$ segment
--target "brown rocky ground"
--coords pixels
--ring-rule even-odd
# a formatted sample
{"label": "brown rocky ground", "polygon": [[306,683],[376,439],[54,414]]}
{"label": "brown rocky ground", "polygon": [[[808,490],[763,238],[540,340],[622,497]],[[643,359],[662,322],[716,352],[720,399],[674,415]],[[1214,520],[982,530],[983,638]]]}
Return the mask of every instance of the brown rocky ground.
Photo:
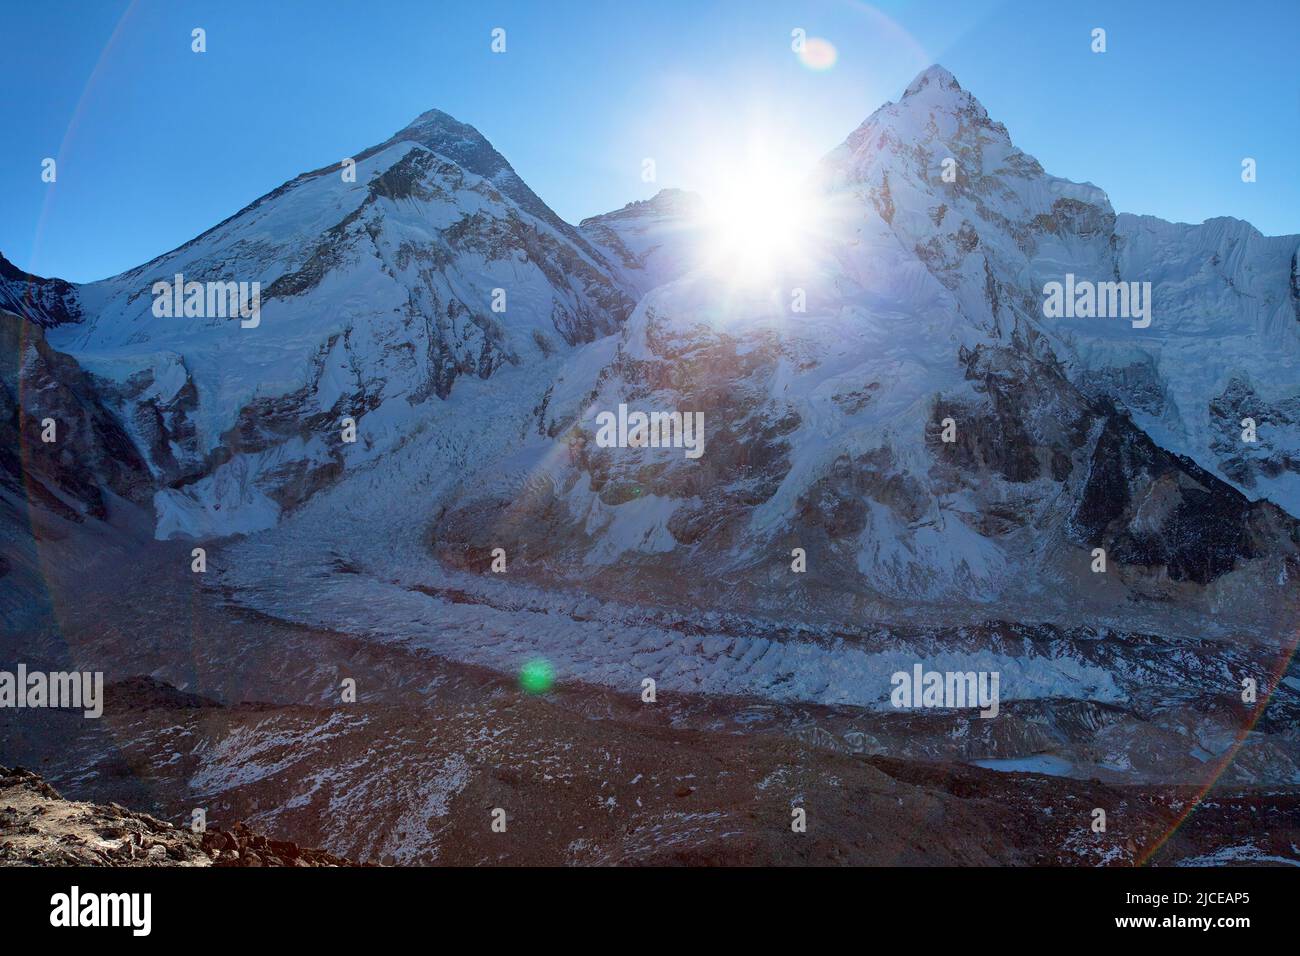
{"label": "brown rocky ground", "polygon": [[209,830],[200,835],[144,813],[130,811],[116,804],[103,805],[65,800],[36,773],[22,769],[0,767],[0,866],[196,866],[347,866],[350,862],[318,850],[303,849],[290,842],[270,840],[239,824],[232,831]]}
{"label": "brown rocky ground", "polygon": [[[680,720],[604,691],[576,686],[533,697],[494,674],[446,674],[434,701],[405,705],[366,701],[335,707],[180,704],[151,689],[154,705],[109,704],[97,736],[59,735],[73,744],[46,764],[79,793],[104,802],[122,794],[183,826],[194,806],[207,809],[209,823],[240,834],[239,820],[277,839],[318,846],[350,859],[388,864],[1033,865],[1129,865],[1155,848],[1197,798],[1194,787],[1136,787],[841,752],[811,736],[771,728],[745,733],[719,719],[713,727],[675,726]],[[1300,837],[1300,792],[1233,788],[1213,791],[1153,857],[1159,865],[1229,853],[1229,862],[1294,860]],[[493,832],[490,813],[498,806],[506,811],[507,832]],[[792,809],[807,811],[807,833],[791,831]],[[1091,832],[1092,810],[1107,811],[1107,833]],[[84,726],[76,716],[60,715],[55,719]],[[140,684],[115,685],[121,696]]]}

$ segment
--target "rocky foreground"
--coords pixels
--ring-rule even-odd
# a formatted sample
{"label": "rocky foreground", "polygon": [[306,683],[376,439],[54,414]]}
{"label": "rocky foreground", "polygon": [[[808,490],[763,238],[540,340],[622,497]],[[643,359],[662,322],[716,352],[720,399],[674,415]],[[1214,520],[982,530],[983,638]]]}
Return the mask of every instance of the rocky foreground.
{"label": "rocky foreground", "polygon": [[197,834],[144,813],[130,811],[114,803],[104,805],[66,800],[33,771],[0,767],[0,866],[250,866],[349,866],[353,863],[322,851],[301,848],[290,842],[267,839],[239,823],[232,831],[212,830]]}

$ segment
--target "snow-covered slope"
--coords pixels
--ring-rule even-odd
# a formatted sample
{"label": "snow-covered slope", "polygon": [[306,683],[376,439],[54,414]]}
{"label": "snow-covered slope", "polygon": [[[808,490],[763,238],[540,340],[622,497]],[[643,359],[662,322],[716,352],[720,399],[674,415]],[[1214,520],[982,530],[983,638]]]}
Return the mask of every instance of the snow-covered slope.
{"label": "snow-covered slope", "polygon": [[630,203],[619,210],[583,220],[578,227],[615,267],[626,284],[641,295],[696,268],[703,259],[708,239],[703,200],[696,194],[676,189],[663,189],[649,200]]}
{"label": "snow-covered slope", "polygon": [[[1116,220],[1117,272],[1127,278],[1154,283],[1156,322],[1135,342],[1100,334],[1107,326],[1073,338],[1076,378],[1113,395],[1132,411],[1136,420],[1161,444],[1187,454],[1252,497],[1268,498],[1300,516],[1300,280],[1296,279],[1300,236],[1264,237],[1247,222],[1228,218],[1212,219],[1200,225],[1168,223],[1153,217],[1122,214]],[[1258,441],[1241,441],[1242,419],[1255,420]]]}
{"label": "snow-covered slope", "polygon": [[[354,183],[338,165],[301,175],[182,247],[130,272],[77,289],[86,318],[52,330],[52,342],[101,378],[135,440],[146,452],[160,487],[156,499],[159,536],[240,532],[266,527],[349,465],[395,446],[428,401],[447,397],[460,376],[490,377],[503,366],[524,364],[613,332],[634,305],[598,252],[574,229],[557,218],[476,130],[432,110],[387,141],[356,156]],[[260,282],[261,322],[249,327],[227,317],[157,317],[151,288],[179,273],[188,281]],[[341,442],[342,418],[357,420],[361,437],[354,445]]]}
{"label": "snow-covered slope", "polygon": [[[846,617],[911,614],[919,602],[1005,608],[1031,604],[1110,613],[1118,602],[1139,601],[1129,617],[1160,607],[1239,607],[1240,621],[1255,618],[1253,588],[1285,589],[1297,569],[1295,520],[1269,504],[1253,503],[1223,480],[1196,430],[1163,433],[1164,449],[1145,435],[1130,392],[1096,374],[1099,355],[1151,356],[1195,335],[1187,318],[1201,310],[1240,336],[1258,379],[1273,382],[1296,356],[1295,332],[1279,310],[1293,308],[1273,253],[1231,267],[1259,271],[1256,298],[1223,315],[1231,273],[1188,286],[1183,311],[1166,303],[1178,293],[1171,279],[1195,253],[1165,254],[1151,327],[1139,330],[1126,320],[1061,321],[1044,318],[1042,287],[1071,273],[1090,279],[1147,279],[1157,252],[1116,232],[1116,218],[1102,190],[1051,177],[941,68],[930,69],[853,133],[819,170],[823,220],[799,257],[748,285],[710,268],[688,272],[645,295],[585,406],[571,420],[550,411],[540,430],[555,440],[522,449],[465,481],[433,530],[438,553],[445,561],[482,569],[491,546],[506,546],[518,570],[618,592],[663,590],[677,598]],[[599,447],[599,416],[622,405],[634,411],[704,413],[707,450],[696,460],[679,448]],[[1182,372],[1163,387],[1193,411],[1195,391]],[[1202,337],[1198,358],[1206,369],[1225,358],[1219,341]],[[1109,552],[1108,573],[1091,571],[1096,546]],[[791,569],[796,547],[807,553],[807,573]],[[957,159],[955,182],[944,180],[945,159]],[[1201,389],[1201,417],[1213,395]],[[808,309],[792,309],[798,291]]]}
{"label": "snow-covered slope", "polygon": [[[853,193],[872,206],[903,247],[911,251],[957,299],[967,320],[1001,341],[1020,340],[1041,351],[1040,334],[1084,390],[1116,400],[1167,449],[1186,455],[1252,497],[1265,497],[1300,515],[1300,280],[1296,279],[1300,236],[1264,237],[1245,222],[1220,218],[1195,226],[1115,213],[1101,189],[1047,175],[1037,161],[1014,147],[1005,129],[944,69],[933,66],[915,79],[899,103],[883,106],[826,159],[823,173],[829,189]],[[1064,281],[1067,274],[1094,282],[1151,282],[1154,299],[1150,325],[1141,329],[1123,318],[1044,319],[1044,285]],[[1259,442],[1240,442],[1240,420],[1246,416],[1258,422]]]}

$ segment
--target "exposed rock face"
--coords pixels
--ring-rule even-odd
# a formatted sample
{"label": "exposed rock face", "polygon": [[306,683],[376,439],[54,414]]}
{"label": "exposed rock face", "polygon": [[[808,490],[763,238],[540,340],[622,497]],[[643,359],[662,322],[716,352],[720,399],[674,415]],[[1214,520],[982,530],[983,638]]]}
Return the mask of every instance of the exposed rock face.
{"label": "exposed rock face", "polygon": [[116,804],[103,805],[66,801],[36,773],[22,769],[0,767],[0,866],[107,866],[111,867],[172,866],[351,866],[350,862],[319,850],[303,849],[288,841],[269,840],[240,824],[233,831],[207,830],[200,835],[144,813],[130,811]]}
{"label": "exposed rock face", "polygon": [[0,254],[0,309],[14,313],[41,327],[48,327],[81,320],[83,316],[77,287],[61,279],[38,277],[17,268]]}
{"label": "exposed rock face", "polygon": [[72,521],[107,517],[111,495],[140,503],[148,501],[153,489],[147,466],[118,420],[104,404],[95,383],[73,358],[51,348],[41,327],[11,313],[0,311],[0,504],[13,514],[29,504],[48,509]]}
{"label": "exposed rock face", "polygon": [[[1264,483],[1272,484],[1300,473],[1300,446],[1293,440],[1300,431],[1300,396],[1282,400],[1269,401],[1263,398],[1246,378],[1232,377],[1219,395],[1210,398],[1207,404],[1211,425],[1211,449],[1217,469],[1243,488],[1257,492]],[[1254,441],[1244,440],[1243,434],[1249,430],[1253,435]]]}

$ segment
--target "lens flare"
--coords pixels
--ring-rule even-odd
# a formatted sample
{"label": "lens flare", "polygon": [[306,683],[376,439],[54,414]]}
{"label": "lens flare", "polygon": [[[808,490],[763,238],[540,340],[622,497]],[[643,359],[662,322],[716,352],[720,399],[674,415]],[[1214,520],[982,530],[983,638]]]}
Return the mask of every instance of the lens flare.
{"label": "lens flare", "polygon": [[838,58],[838,52],[835,46],[828,40],[818,37],[809,37],[805,42],[802,49],[798,55],[801,63],[809,69],[818,72],[824,72],[834,67]]}
{"label": "lens flare", "polygon": [[532,694],[545,694],[552,688],[554,681],[554,669],[550,662],[544,659],[533,659],[524,664],[520,671],[519,678],[520,685],[525,692]]}

